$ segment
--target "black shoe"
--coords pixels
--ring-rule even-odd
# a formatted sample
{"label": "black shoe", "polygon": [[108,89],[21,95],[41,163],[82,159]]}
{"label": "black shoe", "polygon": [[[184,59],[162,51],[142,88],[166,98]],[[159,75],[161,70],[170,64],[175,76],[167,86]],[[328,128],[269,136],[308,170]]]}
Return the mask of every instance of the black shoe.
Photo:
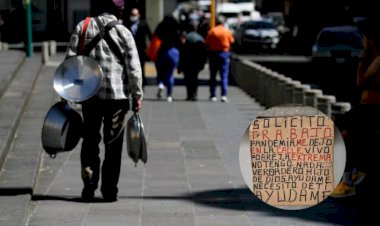
{"label": "black shoe", "polygon": [[116,202],[118,199],[116,194],[103,194],[103,198],[105,202]]}
{"label": "black shoe", "polygon": [[118,200],[117,198],[118,190],[117,186],[108,186],[106,187],[102,186],[101,188],[101,192],[105,202],[114,202]]}
{"label": "black shoe", "polygon": [[87,186],[85,186],[82,191],[81,195],[83,200],[86,201],[90,201],[94,199],[95,193],[95,189],[91,187]]}
{"label": "black shoe", "polygon": [[189,97],[188,98],[187,96],[186,101],[197,101],[197,97],[193,96]]}

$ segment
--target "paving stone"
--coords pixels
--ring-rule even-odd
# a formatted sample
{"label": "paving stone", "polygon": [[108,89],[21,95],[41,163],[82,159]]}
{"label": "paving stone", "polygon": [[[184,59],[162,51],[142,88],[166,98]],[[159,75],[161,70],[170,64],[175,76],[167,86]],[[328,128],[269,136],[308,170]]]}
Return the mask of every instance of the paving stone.
{"label": "paving stone", "polygon": [[[145,86],[144,107],[141,112],[148,142],[148,162],[145,166],[140,162],[135,166],[124,148],[119,186],[119,201],[112,203],[103,202],[98,188],[94,202],[85,203],[79,198],[83,186],[80,176],[80,143],[73,151],[59,153],[55,159],[51,159],[40,147],[40,124],[50,106],[59,99],[52,88],[52,75],[59,62],[42,67],[35,89],[29,99],[30,104],[26,106],[22,125],[25,130],[17,134],[18,139],[13,146],[13,152],[9,156],[8,168],[4,167],[0,181],[0,225],[6,221],[8,226],[14,222],[19,223],[25,213],[20,206],[31,210],[28,220],[27,226],[53,225],[88,226],[100,225],[163,226],[228,225],[240,226],[247,225],[354,225],[354,212],[348,205],[338,204],[330,200],[313,208],[302,211],[285,211],[269,206],[256,198],[244,183],[240,170],[238,151],[242,136],[249,124],[255,116],[266,109],[237,87],[231,86],[229,90],[229,103],[218,102],[212,103],[208,100],[209,91],[204,82],[199,88],[199,102],[182,101],[185,96],[185,87],[178,84],[174,87],[173,102],[157,101],[156,96],[157,86]],[[7,108],[0,104],[0,116],[11,117],[19,107],[18,99],[24,95],[23,90],[29,78],[23,78],[15,83],[18,88],[7,97],[1,98],[0,103],[5,103]],[[0,117],[0,136],[10,129],[8,122]],[[41,153],[41,168],[32,168],[37,164],[36,160],[26,161],[36,153]],[[40,172],[35,186],[22,186],[22,182],[34,183],[36,172]],[[207,66],[199,77],[207,81],[208,74]],[[19,180],[27,167],[30,179]],[[15,202],[14,208],[4,208],[6,202]],[[101,159],[105,156],[101,143]],[[17,183],[19,187],[5,187]],[[31,207],[27,200],[33,198]],[[55,59],[63,60],[62,54]],[[26,225],[22,223],[13,225]]]}

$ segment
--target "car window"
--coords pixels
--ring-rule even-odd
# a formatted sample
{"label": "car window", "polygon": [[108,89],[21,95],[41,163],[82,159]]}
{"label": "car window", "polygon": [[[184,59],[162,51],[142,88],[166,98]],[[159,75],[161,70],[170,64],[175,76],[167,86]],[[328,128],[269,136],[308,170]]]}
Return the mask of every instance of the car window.
{"label": "car window", "polygon": [[246,29],[273,29],[274,27],[274,25],[272,23],[263,21],[256,21],[254,22],[250,22],[246,24]]}
{"label": "car window", "polygon": [[220,12],[219,15],[221,15],[227,18],[233,18],[238,17],[238,13],[232,12]]}
{"label": "car window", "polygon": [[325,30],[327,31],[322,31],[320,34],[317,42],[319,46],[324,47],[328,47],[336,45],[346,45],[351,46],[355,48],[361,48],[362,46],[361,36],[359,32],[355,31],[343,31]]}

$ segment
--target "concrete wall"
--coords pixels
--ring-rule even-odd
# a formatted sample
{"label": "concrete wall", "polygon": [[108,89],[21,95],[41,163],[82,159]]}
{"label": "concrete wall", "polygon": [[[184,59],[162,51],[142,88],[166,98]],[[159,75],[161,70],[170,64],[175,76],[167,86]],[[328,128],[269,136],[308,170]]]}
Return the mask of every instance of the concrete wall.
{"label": "concrete wall", "polygon": [[153,32],[160,21],[161,21],[164,15],[164,9],[163,0],[146,0],[146,20],[152,30]]}
{"label": "concrete wall", "polygon": [[146,5],[145,3],[146,9],[146,20],[153,31],[154,31],[156,27],[162,20],[164,16],[173,12],[177,5],[177,1],[175,0],[146,0]]}

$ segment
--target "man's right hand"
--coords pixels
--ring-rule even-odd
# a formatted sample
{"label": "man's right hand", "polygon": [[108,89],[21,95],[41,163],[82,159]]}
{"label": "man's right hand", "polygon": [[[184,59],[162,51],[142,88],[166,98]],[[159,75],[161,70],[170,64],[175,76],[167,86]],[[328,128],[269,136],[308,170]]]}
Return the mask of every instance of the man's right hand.
{"label": "man's right hand", "polygon": [[135,112],[139,112],[141,110],[142,106],[142,101],[141,99],[137,99],[133,98],[132,103],[132,110]]}

